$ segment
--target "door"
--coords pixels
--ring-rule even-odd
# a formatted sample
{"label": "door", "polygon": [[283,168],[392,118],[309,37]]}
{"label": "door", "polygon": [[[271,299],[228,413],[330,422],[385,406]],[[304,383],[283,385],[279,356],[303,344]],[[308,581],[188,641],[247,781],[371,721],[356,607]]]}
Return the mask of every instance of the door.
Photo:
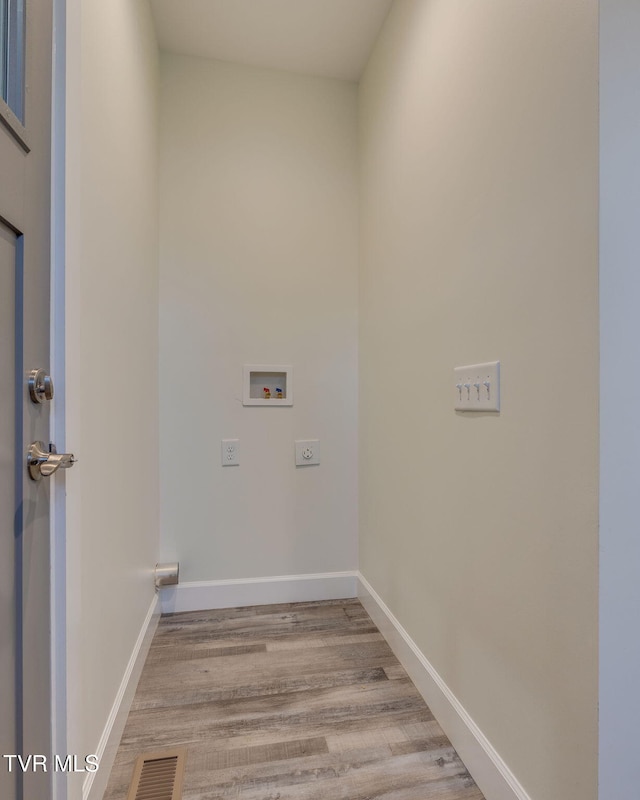
{"label": "door", "polygon": [[[27,375],[33,369],[49,367],[51,35],[52,0],[0,0],[0,665],[0,755],[38,755],[50,758],[50,717],[49,562],[49,480],[32,481],[27,472],[26,455],[31,441],[49,442],[49,402],[34,403],[28,398]],[[0,758],[0,797],[4,800],[48,800],[50,774],[31,759],[24,773],[16,759]]]}

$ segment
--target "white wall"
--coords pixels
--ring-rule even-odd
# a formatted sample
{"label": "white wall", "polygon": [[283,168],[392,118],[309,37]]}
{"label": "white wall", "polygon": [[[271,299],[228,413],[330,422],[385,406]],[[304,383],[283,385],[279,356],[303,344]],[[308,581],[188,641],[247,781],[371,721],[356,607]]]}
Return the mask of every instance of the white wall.
{"label": "white wall", "polygon": [[[594,800],[597,788],[598,276],[598,92],[597,3],[593,0],[470,3],[462,0],[398,0],[387,20],[361,84],[360,110],[362,263],[360,297],[360,561],[362,573],[400,621],[528,793],[535,800]],[[496,359],[502,363],[502,410],[500,415],[464,415],[453,412],[452,367]]]}
{"label": "white wall", "polygon": [[[233,65],[227,63],[163,54],[161,71],[160,264],[160,315],[161,503],[162,559],[180,561],[182,582],[351,570],[356,567],[357,431],[357,222],[356,84]],[[292,364],[294,369],[294,406],[290,408],[242,407],[242,365],[249,364]],[[294,468],[294,439],[318,438],[323,461],[319,467]],[[241,466],[221,468],[220,439],[240,438]]]}
{"label": "white wall", "polygon": [[640,111],[637,89],[640,81],[640,8],[634,0],[601,0],[600,5],[600,82],[601,114],[600,135],[600,316],[601,346],[600,475],[600,715],[599,800],[631,800],[638,795],[637,767],[638,749],[637,721],[640,714],[638,679],[640,672],[640,638],[637,634],[640,611],[640,538],[638,534],[638,454],[640,450],[640,428],[634,401],[640,391],[638,368],[638,309],[640,305],[640,274],[637,266],[640,249],[640,149],[639,141]]}
{"label": "white wall", "polygon": [[158,59],[153,24],[146,1],[113,0],[107,4],[67,0],[66,279],[66,354],[67,444],[80,460],[67,476],[68,630],[69,753],[95,753],[142,624],[154,597],[152,572],[158,557],[159,535],[158,513],[157,286],[157,81]]}

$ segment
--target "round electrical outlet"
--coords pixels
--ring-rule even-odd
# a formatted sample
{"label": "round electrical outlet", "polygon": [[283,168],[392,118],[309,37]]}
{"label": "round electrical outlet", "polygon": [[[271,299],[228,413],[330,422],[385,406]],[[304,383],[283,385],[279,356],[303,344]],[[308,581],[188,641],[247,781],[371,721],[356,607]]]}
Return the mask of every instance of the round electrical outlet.
{"label": "round electrical outlet", "polygon": [[306,448],[302,450],[302,457],[307,460],[309,460],[313,458],[313,450],[310,448]]}

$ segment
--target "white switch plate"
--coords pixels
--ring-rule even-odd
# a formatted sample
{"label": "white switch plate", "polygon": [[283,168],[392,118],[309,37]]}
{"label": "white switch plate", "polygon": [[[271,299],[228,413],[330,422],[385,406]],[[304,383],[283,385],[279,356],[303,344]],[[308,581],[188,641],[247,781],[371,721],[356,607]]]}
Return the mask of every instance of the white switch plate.
{"label": "white switch plate", "polygon": [[500,411],[500,361],[458,367],[454,367],[454,409],[460,411]]}
{"label": "white switch plate", "polygon": [[318,465],[320,462],[320,449],[319,440],[295,440],[295,460],[296,466]]}
{"label": "white switch plate", "polygon": [[221,460],[222,466],[235,466],[239,465],[239,439],[223,439],[221,442]]}

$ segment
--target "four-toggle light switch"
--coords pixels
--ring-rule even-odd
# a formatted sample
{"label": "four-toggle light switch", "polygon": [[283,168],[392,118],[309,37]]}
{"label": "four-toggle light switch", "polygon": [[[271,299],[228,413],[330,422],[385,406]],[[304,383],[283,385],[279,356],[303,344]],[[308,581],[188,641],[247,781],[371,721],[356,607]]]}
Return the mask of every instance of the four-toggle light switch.
{"label": "four-toggle light switch", "polygon": [[500,411],[499,361],[459,367],[454,368],[454,408],[458,411]]}

